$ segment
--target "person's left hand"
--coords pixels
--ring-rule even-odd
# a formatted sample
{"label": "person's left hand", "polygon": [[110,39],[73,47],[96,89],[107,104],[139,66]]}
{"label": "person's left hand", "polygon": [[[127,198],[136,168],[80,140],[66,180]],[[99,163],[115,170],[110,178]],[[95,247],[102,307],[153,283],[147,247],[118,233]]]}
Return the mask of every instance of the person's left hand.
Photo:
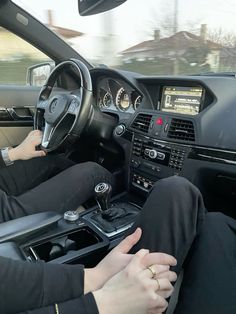
{"label": "person's left hand", "polygon": [[11,161],[22,160],[26,160],[37,157],[42,157],[46,155],[46,153],[42,150],[36,150],[36,148],[40,143],[41,145],[42,136],[42,132],[38,130],[32,130],[27,136],[18,146],[9,150],[9,157]]}
{"label": "person's left hand", "polygon": [[[90,276],[89,280],[85,280],[84,293],[96,290],[102,287],[109,279],[122,270],[129,264],[134,255],[128,253],[135,244],[140,240],[142,232],[140,228],[137,228],[135,232],[128,236],[105,257],[103,259],[97,266],[91,269],[85,269],[85,279]],[[157,261],[159,262],[155,269],[157,273],[169,273],[170,264],[166,264],[166,254],[160,253],[151,253],[143,258],[143,265],[150,265]],[[172,265],[175,265],[176,261],[173,257]],[[93,278],[93,280],[90,279]]]}

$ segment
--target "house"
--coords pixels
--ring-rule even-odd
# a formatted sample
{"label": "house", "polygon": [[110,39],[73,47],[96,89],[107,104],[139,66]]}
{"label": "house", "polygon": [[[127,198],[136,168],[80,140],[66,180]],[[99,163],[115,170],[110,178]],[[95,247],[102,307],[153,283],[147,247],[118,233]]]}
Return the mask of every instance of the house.
{"label": "house", "polygon": [[217,70],[220,62],[220,53],[223,47],[223,46],[207,39],[207,29],[206,24],[202,24],[199,36],[186,31],[180,31],[169,37],[161,38],[159,29],[154,31],[154,39],[142,42],[125,50],[120,53],[124,62],[129,62],[132,60],[142,61],[159,59],[168,61],[177,59],[192,65],[196,64],[201,65],[208,64],[211,70]]}

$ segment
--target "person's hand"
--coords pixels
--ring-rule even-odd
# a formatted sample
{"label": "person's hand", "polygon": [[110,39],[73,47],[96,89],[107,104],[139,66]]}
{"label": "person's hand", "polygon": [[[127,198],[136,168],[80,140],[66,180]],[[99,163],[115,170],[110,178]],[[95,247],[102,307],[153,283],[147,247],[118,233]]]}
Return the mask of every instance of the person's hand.
{"label": "person's hand", "polygon": [[[142,232],[140,228],[137,228],[135,232],[128,236],[105,257],[103,259],[96,267],[89,269],[85,269],[84,292],[85,293],[96,290],[100,288],[113,276],[125,268],[134,256],[133,254],[128,254],[132,247],[140,240]],[[160,253],[151,253],[144,257],[143,262],[143,266],[147,265],[158,264],[155,270],[157,273],[168,272],[170,267],[176,265],[176,260],[172,257],[166,260],[166,254]]]}
{"label": "person's hand", "polygon": [[[157,256],[155,252],[150,258],[148,250],[141,250],[133,256],[129,264],[120,272],[114,276],[100,289],[94,292],[93,292],[100,314],[106,314],[110,313],[117,314],[128,314],[132,313],[141,314],[145,314],[149,311],[155,310],[157,314],[165,311],[168,304],[165,298],[169,297],[173,291],[173,287],[170,282],[176,280],[176,274],[172,272],[166,271],[166,278],[162,278],[162,276],[157,280],[153,276],[152,272],[147,267],[151,265],[145,265],[144,260],[153,260],[152,269],[156,272],[158,265],[153,261]],[[166,254],[162,254],[162,260],[167,264],[172,264],[175,259],[171,256]]]}
{"label": "person's hand", "polygon": [[23,142],[16,147],[9,150],[9,157],[11,161],[20,160],[27,160],[36,157],[42,157],[46,155],[46,153],[42,150],[36,150],[36,146],[37,146],[41,143],[42,137],[42,132],[38,130],[34,130],[29,133],[27,137],[23,140]]}
{"label": "person's hand", "polygon": [[[96,290],[102,287],[106,281],[126,267],[131,260],[133,255],[128,253],[131,249],[139,240],[141,236],[142,232],[140,228],[137,228],[135,232],[128,236],[123,240],[106,256],[102,260],[97,266],[91,269],[85,269],[85,280],[84,293],[91,291]],[[91,278],[95,278],[97,280],[91,280]]]}

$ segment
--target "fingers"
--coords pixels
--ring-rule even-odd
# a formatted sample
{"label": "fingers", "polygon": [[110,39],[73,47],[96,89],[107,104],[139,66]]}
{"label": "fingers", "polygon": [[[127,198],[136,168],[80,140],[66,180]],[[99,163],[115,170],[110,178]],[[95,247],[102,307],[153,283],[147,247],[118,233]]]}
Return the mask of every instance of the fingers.
{"label": "fingers", "polygon": [[168,254],[164,253],[159,253],[159,252],[157,253],[151,253],[146,256],[143,258],[143,262],[145,266],[156,264],[166,265],[175,266],[177,265],[177,260],[172,256]]}
{"label": "fingers", "polygon": [[163,278],[159,279],[154,279],[152,280],[156,282],[157,290],[156,289],[157,294],[164,298],[166,298],[170,297],[173,292],[174,288],[170,282],[167,278]]}
{"label": "fingers", "polygon": [[165,298],[154,292],[153,292],[151,304],[150,303],[149,309],[147,313],[149,314],[150,313],[156,314],[157,313],[161,313],[165,312],[168,306],[168,302],[165,299]]}
{"label": "fingers", "polygon": [[170,266],[168,265],[163,265],[156,264],[149,266],[146,268],[151,267],[152,271],[156,274],[159,274],[163,272],[168,272],[170,268]]}
{"label": "fingers", "polygon": [[169,271],[166,272],[158,273],[157,274],[155,277],[157,279],[165,278],[169,280],[171,282],[175,282],[177,280],[177,276],[175,272]]}
{"label": "fingers", "polygon": [[146,269],[142,271],[139,276],[140,276],[141,280],[145,281],[146,285],[150,285],[148,286],[153,289],[161,296],[165,298],[167,298],[171,295],[173,291],[173,287],[169,279],[170,278],[171,280],[176,278],[176,274],[173,272],[167,272],[166,275],[168,277],[158,278],[155,275],[153,278],[153,275],[150,269]]}
{"label": "fingers", "polygon": [[146,269],[137,275],[138,280],[137,284],[141,286],[142,288],[143,293],[148,295],[149,302],[148,303],[148,308],[150,309],[154,308],[158,308],[159,312],[163,312],[167,308],[168,304],[166,300],[164,299],[169,297],[173,291],[173,287],[167,279],[162,279],[158,280],[149,278],[149,274]]}
{"label": "fingers", "polygon": [[140,228],[137,228],[135,231],[135,232],[128,236],[122,241],[120,243],[114,250],[115,251],[124,253],[128,253],[131,249],[139,240],[141,236],[142,232]]}
{"label": "fingers", "polygon": [[42,131],[38,130],[33,130],[29,132],[28,136],[31,135],[42,135]]}
{"label": "fingers", "polygon": [[42,157],[46,156],[46,152],[42,150],[40,151],[34,151],[33,156],[34,157]]}

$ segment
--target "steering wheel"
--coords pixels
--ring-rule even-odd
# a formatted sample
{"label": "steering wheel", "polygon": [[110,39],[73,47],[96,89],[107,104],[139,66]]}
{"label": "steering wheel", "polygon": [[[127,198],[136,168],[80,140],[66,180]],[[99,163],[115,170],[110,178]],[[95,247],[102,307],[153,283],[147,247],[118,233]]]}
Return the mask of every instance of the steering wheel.
{"label": "steering wheel", "polygon": [[[83,131],[89,119],[92,108],[92,83],[90,73],[87,67],[79,60],[75,59],[71,59],[61,63],[54,68],[40,92],[36,106],[36,109],[34,121],[34,129],[39,129],[43,131],[43,136],[41,146],[42,149],[48,152],[58,149],[65,141],[69,136],[77,138]],[[51,95],[52,90],[55,83],[61,74],[66,71],[72,71],[75,76],[81,83],[78,93],[58,93]]]}

